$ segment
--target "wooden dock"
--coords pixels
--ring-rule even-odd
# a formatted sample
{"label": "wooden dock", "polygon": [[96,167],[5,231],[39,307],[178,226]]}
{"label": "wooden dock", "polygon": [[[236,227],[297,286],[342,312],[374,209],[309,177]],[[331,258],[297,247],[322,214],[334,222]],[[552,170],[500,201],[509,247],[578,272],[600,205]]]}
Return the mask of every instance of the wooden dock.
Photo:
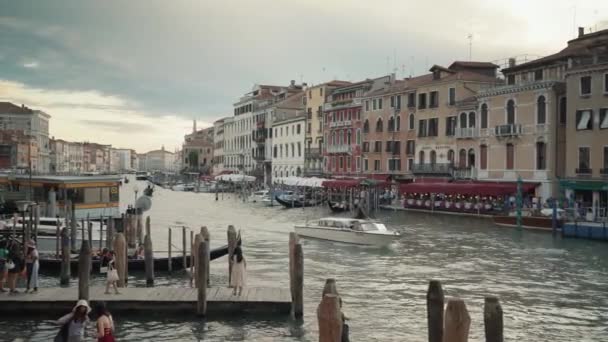
{"label": "wooden dock", "polygon": [[[195,314],[197,302],[197,288],[160,287],[138,288],[132,287],[120,289],[121,294],[104,294],[105,288],[101,287],[90,287],[89,292],[91,302],[104,301],[111,312],[144,312]],[[233,296],[231,288],[223,287],[212,287],[207,289],[207,310],[209,314],[220,314],[246,312],[250,312],[266,314],[289,314],[291,307],[290,289],[250,287],[244,288],[241,296]],[[0,294],[0,315],[39,314],[55,317],[70,311],[78,299],[78,288],[40,288],[38,294],[22,293],[14,295],[4,293]]]}

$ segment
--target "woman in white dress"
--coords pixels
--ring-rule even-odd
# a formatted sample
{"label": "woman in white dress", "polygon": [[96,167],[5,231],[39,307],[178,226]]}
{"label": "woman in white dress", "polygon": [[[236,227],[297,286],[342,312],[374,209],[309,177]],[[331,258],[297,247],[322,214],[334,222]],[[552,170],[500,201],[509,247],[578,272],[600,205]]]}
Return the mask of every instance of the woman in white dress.
{"label": "woman in white dress", "polygon": [[27,253],[25,258],[26,264],[26,270],[27,280],[26,293],[30,291],[30,288],[33,288],[32,294],[38,292],[38,283],[39,261],[39,255],[34,240],[29,240],[26,245],[27,249]]}
{"label": "woman in white dress", "polygon": [[108,254],[107,274],[105,294],[110,294],[110,287],[112,286],[116,294],[120,294],[117,287],[117,281],[119,280],[119,276],[116,268],[115,267],[115,252],[111,250]]}
{"label": "woman in white dress", "polygon": [[246,284],[246,261],[243,255],[241,247],[237,247],[234,251],[232,259],[232,269],[230,281],[230,286],[233,287],[233,295],[237,295],[237,289],[240,297],[243,288]]}

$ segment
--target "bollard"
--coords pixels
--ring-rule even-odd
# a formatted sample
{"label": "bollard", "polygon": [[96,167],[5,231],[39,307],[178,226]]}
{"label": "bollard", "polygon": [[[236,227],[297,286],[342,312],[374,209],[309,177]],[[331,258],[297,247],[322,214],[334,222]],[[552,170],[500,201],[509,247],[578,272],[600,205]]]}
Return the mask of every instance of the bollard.
{"label": "bollard", "polygon": [[60,285],[68,285],[70,278],[70,254],[71,250],[70,241],[68,233],[67,226],[61,230],[61,262]]}
{"label": "bollard", "polygon": [[319,342],[340,342],[342,338],[342,332],[343,324],[341,311],[339,301],[339,296],[336,294],[325,294],[322,299],[317,309],[317,315],[319,331]]}
{"label": "bollard", "polygon": [[231,275],[234,251],[237,246],[237,236],[235,227],[233,225],[229,225],[228,228],[227,232],[228,252],[228,283],[230,288],[231,280]]}
{"label": "bollard", "polygon": [[293,259],[294,260],[293,267],[293,274],[291,278],[293,279],[293,284],[292,313],[293,317],[297,318],[301,318],[303,315],[303,286],[304,276],[303,272],[304,270],[302,245],[299,243],[294,246]]}
{"label": "bollard", "polygon": [[125,287],[126,283],[125,279],[127,274],[126,267],[127,260],[126,249],[126,241],[124,233],[118,233],[115,237],[113,243],[113,247],[115,254],[115,265],[119,278],[117,285],[119,287]]}
{"label": "bollard", "polygon": [[471,320],[465,304],[463,300],[459,298],[449,298],[445,311],[443,342],[467,342],[468,340],[469,331]]}
{"label": "bollard", "polygon": [[182,227],[182,244],[183,264],[183,268],[184,270],[188,268],[187,257],[187,242],[186,231],[186,227]]}
{"label": "bollard", "polygon": [[504,325],[503,327],[503,312],[498,297],[489,296],[485,297],[484,308],[484,321],[486,342],[503,342],[504,339],[503,334]]}
{"label": "bollard", "polygon": [[144,241],[144,260],[145,264],[146,282],[147,287],[154,287],[154,260],[152,242],[150,234],[146,234]]}
{"label": "bollard", "polygon": [[91,269],[91,249],[88,241],[84,240],[81,244],[81,248],[79,256],[78,267],[78,299],[84,299],[89,301],[89,281]]}
{"label": "bollard", "polygon": [[[200,232],[201,238],[202,236],[203,241],[207,242],[207,244],[209,252],[210,252],[210,234],[206,226],[202,226]],[[209,287],[210,281],[210,267],[207,266],[206,271],[207,286]],[[208,259],[210,260],[210,255],[208,255]]]}
{"label": "bollard", "polygon": [[444,305],[444,296],[441,283],[437,280],[430,280],[427,295],[427,313],[428,335],[428,342],[442,342],[443,336],[443,327]]}
{"label": "bollard", "polygon": [[168,272],[171,273],[172,271],[172,230],[170,227],[168,230]]}
{"label": "bollard", "polygon": [[[209,266],[209,246],[207,241],[202,240],[197,247],[197,262],[200,266],[200,272],[197,272],[197,277],[196,282],[199,284],[206,284],[208,280],[207,277]],[[201,316],[205,316],[207,308],[207,286],[197,286],[197,314]]]}
{"label": "bollard", "polygon": [[200,243],[204,240],[200,234],[196,234],[194,240],[192,247],[192,254],[194,258],[194,261],[192,271],[192,275],[194,279],[194,283],[196,288],[200,287],[199,286],[198,279],[199,281],[198,271],[199,273],[198,254],[198,248],[200,247]]}

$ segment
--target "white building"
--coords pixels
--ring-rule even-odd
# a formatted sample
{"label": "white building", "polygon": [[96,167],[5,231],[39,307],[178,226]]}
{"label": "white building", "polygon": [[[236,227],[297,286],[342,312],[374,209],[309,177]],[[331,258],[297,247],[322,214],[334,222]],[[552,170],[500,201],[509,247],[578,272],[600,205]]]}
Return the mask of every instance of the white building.
{"label": "white building", "polygon": [[214,145],[213,160],[213,174],[217,175],[224,171],[224,121],[229,118],[224,118],[214,122],[214,132],[213,141]]}
{"label": "white building", "polygon": [[273,124],[272,128],[273,132],[272,149],[272,177],[302,176],[304,167],[304,144],[306,136],[305,128],[306,120],[305,112],[301,110],[281,110],[274,113]]}
{"label": "white building", "polygon": [[139,170],[148,171],[158,171],[173,172],[177,171],[176,166],[175,153],[170,152],[165,150],[164,146],[159,150],[154,150],[146,153],[142,156],[144,160],[142,165],[142,157],[140,154],[140,166],[145,166],[144,167]]}
{"label": "white building", "polygon": [[50,153],[49,130],[49,121],[51,116],[39,110],[32,110],[24,105],[20,106],[15,105],[9,102],[0,102],[0,129],[5,130],[15,130],[22,131],[27,135],[31,135],[36,139],[38,147],[38,153],[37,164],[35,168],[38,172],[45,173],[49,173],[51,164]]}
{"label": "white building", "polygon": [[132,154],[131,156],[132,150],[130,149],[112,149],[113,153],[116,157],[116,160],[113,159],[112,161],[116,161],[116,164],[114,166],[116,170],[111,171],[119,171],[119,172],[132,170]]}

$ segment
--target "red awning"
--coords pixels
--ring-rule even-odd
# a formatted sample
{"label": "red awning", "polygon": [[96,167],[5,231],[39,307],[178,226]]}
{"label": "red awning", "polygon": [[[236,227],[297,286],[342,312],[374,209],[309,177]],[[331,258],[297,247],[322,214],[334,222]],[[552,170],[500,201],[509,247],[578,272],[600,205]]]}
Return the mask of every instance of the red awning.
{"label": "red awning", "polygon": [[[402,193],[430,193],[452,195],[469,195],[492,196],[498,196],[513,195],[517,193],[517,183],[515,182],[502,183],[486,182],[475,182],[457,183],[454,182],[450,183],[410,183],[401,185],[400,189]],[[538,183],[522,183],[522,193],[533,193]]]}
{"label": "red awning", "polygon": [[330,180],[322,182],[322,186],[328,188],[342,188],[357,187],[361,183],[361,179],[341,179],[339,180]]}

